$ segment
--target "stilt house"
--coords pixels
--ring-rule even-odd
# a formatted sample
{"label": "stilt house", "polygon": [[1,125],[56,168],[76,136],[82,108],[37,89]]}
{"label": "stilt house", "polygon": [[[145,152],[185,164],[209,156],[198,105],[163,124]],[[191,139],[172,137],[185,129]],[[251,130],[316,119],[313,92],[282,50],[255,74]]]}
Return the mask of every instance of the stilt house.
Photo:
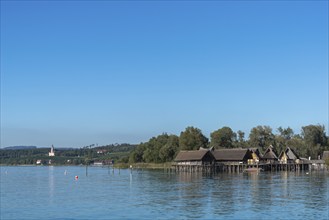
{"label": "stilt house", "polygon": [[262,157],[262,156],[259,150],[257,149],[259,148],[249,148],[250,152],[251,150],[252,155],[252,159],[250,159],[248,160],[248,164],[252,165],[257,164],[258,164]]}
{"label": "stilt house", "polygon": [[280,154],[278,160],[279,158],[280,163],[285,164],[290,164],[295,163],[298,159],[298,162],[300,158],[299,157],[295,152],[294,150],[289,147],[287,147],[286,150],[282,151]]}
{"label": "stilt house", "polygon": [[212,153],[207,149],[199,149],[201,150],[189,151],[180,151],[177,156],[176,155],[175,162],[179,165],[209,165],[214,163],[215,161],[215,159]]}
{"label": "stilt house", "polygon": [[246,163],[244,164],[248,163],[248,160],[253,159],[252,154],[252,152],[248,149],[237,148],[235,149],[220,149],[212,151],[213,156],[214,155],[217,164],[218,163],[230,164],[235,163],[237,164]]}
{"label": "stilt house", "polygon": [[263,155],[262,160],[265,162],[270,163],[274,163],[278,161],[278,158],[276,154],[272,145],[270,145],[266,150]]}

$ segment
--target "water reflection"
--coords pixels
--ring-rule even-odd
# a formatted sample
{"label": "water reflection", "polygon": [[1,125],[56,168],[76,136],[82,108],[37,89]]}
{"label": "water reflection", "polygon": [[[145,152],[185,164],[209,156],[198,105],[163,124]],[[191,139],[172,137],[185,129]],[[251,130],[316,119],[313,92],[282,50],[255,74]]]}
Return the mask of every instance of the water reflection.
{"label": "water reflection", "polygon": [[204,205],[206,204],[204,200],[208,197],[208,189],[210,188],[204,186],[205,182],[203,181],[203,177],[202,173],[184,173],[186,172],[177,174],[177,179],[179,183],[178,188],[178,195],[179,207],[184,214],[185,212],[187,218],[199,218],[204,216]]}
{"label": "water reflection", "polygon": [[324,210],[328,210],[328,203],[329,205],[328,196],[328,177],[323,176],[325,175],[321,175],[318,173],[313,173],[310,175],[306,176],[308,182],[308,186],[304,189],[306,194],[305,207],[311,209]]}
{"label": "water reflection", "polygon": [[[177,175],[177,179],[179,183],[178,200],[185,213],[188,213],[187,218],[208,216],[207,212],[212,213],[211,218],[218,216],[223,216],[235,218],[235,216],[242,212],[246,212],[256,213],[260,216],[265,213],[273,215],[278,215],[291,212],[291,206],[305,207],[304,211],[300,208],[294,211],[292,216],[296,217],[307,216],[314,219],[314,214],[316,210],[328,211],[328,176],[322,174],[318,175],[309,176],[304,173],[288,172],[277,172],[279,173],[225,174],[220,174],[212,176],[207,176],[200,174],[182,173]],[[309,209],[314,210],[305,213]],[[243,211],[241,209],[247,209]]]}
{"label": "water reflection", "polygon": [[233,213],[234,213],[234,198],[233,200],[234,193],[232,189],[235,183],[234,178],[235,180],[234,175],[228,175],[224,174],[215,177],[215,181],[213,185],[214,189],[211,198],[211,204],[213,211],[215,215],[227,215]]}
{"label": "water reflection", "polygon": [[281,195],[280,195],[281,197],[286,199],[290,197],[288,181],[288,171],[282,171],[281,174]]}
{"label": "water reflection", "polygon": [[130,189],[132,185],[132,172],[130,172],[130,179],[129,184],[130,182]]}
{"label": "water reflection", "polygon": [[262,204],[264,200],[268,200],[268,198],[264,197],[263,198],[264,194],[263,191],[266,190],[267,187],[262,185],[260,185],[260,175],[262,174],[256,173],[247,173],[245,174],[244,175],[245,181],[248,186],[247,193],[250,199],[251,205],[250,209],[256,212],[260,211],[264,208],[262,205]]}
{"label": "water reflection", "polygon": [[53,166],[49,166],[48,169],[48,181],[49,195],[50,203],[53,203],[54,192],[55,190],[54,191],[55,186],[54,179],[54,168]]}
{"label": "water reflection", "polygon": [[[204,175],[200,173],[168,173],[146,170],[138,171],[121,170],[121,175],[116,171],[112,176],[108,169],[96,168],[89,168],[88,177],[84,177],[85,167],[42,167],[20,168],[8,168],[8,175],[1,182],[1,219],[21,219],[28,215],[31,220],[39,218],[46,219],[136,219],[190,219],[194,218],[207,219],[273,219],[302,219],[328,219],[329,175],[322,173],[312,173],[280,172],[253,174],[228,174]],[[74,175],[79,175],[79,181],[74,181]],[[66,169],[70,169],[67,175],[63,175]],[[26,187],[32,190],[16,190]]]}

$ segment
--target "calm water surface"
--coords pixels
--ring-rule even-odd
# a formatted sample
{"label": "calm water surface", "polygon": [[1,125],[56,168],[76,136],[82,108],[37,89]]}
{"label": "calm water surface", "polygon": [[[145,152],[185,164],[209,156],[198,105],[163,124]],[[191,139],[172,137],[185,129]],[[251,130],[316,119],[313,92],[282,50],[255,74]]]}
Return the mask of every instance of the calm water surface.
{"label": "calm water surface", "polygon": [[[1,168],[1,184],[0,219],[189,219],[193,218],[210,219],[329,219],[329,175],[325,173],[304,173],[284,172],[252,174],[227,174],[207,175],[182,173],[178,174],[160,171],[142,170],[115,170],[98,167],[89,167],[87,177],[85,167],[80,166],[72,167],[33,166],[29,167],[5,167]],[[79,179],[75,180],[77,174]]]}

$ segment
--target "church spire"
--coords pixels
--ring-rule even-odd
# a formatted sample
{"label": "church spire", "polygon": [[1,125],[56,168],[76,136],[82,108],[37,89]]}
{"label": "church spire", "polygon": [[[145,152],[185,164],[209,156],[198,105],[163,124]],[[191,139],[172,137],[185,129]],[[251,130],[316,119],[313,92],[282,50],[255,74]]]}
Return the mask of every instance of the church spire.
{"label": "church spire", "polygon": [[49,154],[49,156],[55,156],[54,147],[52,144]]}

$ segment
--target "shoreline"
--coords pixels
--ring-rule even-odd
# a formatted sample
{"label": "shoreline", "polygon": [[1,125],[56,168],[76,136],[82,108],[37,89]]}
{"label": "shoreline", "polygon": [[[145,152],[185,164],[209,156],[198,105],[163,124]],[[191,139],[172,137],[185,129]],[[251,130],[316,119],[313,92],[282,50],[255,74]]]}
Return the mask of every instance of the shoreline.
{"label": "shoreline", "polygon": [[[172,168],[172,162],[167,162],[165,163],[130,163],[132,164],[126,163],[118,163],[110,166],[108,165],[101,165],[103,166],[95,165],[88,165],[88,167],[98,167],[102,168],[111,167],[115,169],[130,169],[134,170],[135,169],[140,170],[138,169],[155,170],[168,170]],[[0,169],[6,167],[86,167],[86,165],[55,165],[37,165],[33,164],[27,165],[16,165],[0,164]],[[314,170],[310,171],[306,170],[302,171],[288,171],[284,170],[278,171],[268,171],[256,172],[259,173],[276,173],[283,172],[298,173],[302,172],[307,173],[325,173],[329,174],[329,167],[324,169],[318,170]],[[203,173],[201,172],[176,172],[179,173]],[[216,172],[219,173],[230,173],[228,172]],[[247,172],[241,172],[244,173],[249,173]],[[236,172],[232,172],[232,174],[234,173]]]}
{"label": "shoreline", "polygon": [[171,168],[173,163],[171,162],[167,162],[165,163],[118,163],[113,165],[114,168],[128,169],[132,168],[133,169],[169,169]]}
{"label": "shoreline", "polygon": [[105,167],[112,166],[115,168],[126,169],[130,169],[131,167],[129,166],[132,166],[132,169],[139,169],[143,168],[148,169],[158,169],[171,168],[172,162],[168,162],[166,163],[116,163],[113,165],[92,165],[94,164],[86,165],[82,164],[78,165],[62,164],[41,165],[31,164],[0,164],[0,167],[10,167],[8,166],[17,167],[38,167],[63,166],[79,166],[98,167]]}

